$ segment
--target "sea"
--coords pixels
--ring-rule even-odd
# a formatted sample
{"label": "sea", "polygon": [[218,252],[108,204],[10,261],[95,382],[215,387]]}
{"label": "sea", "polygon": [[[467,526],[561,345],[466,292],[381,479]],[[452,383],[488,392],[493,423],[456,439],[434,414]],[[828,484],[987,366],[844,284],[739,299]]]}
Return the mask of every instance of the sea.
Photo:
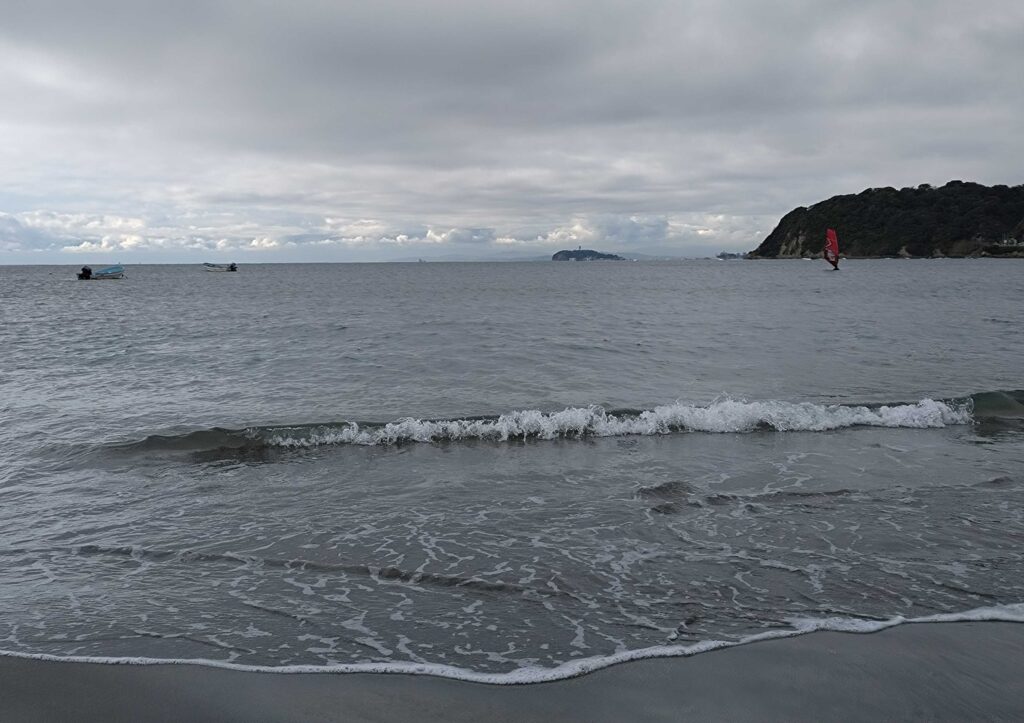
{"label": "sea", "polygon": [[496,683],[556,680],[635,658],[691,655],[715,648],[824,629],[864,632],[907,623],[1024,618],[1024,259],[845,260],[837,273],[820,261],[745,261],[309,264],[240,264],[238,273],[205,273],[201,265],[127,265],[124,279],[79,282],[72,266],[0,266],[0,651],[6,655],[120,663],[190,662],[252,670],[423,673]]}

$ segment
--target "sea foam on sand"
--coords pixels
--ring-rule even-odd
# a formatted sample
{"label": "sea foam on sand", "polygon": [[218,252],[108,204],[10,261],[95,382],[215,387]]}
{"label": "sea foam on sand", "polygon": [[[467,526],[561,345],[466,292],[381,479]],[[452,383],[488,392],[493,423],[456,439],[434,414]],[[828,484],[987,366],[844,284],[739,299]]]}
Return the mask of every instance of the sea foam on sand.
{"label": "sea foam on sand", "polygon": [[124,665],[166,665],[177,664],[198,665],[231,670],[267,673],[292,674],[325,673],[368,673],[426,675],[494,685],[516,685],[549,682],[573,678],[621,663],[656,658],[688,657],[710,651],[764,641],[792,637],[818,631],[853,633],[872,633],[908,623],[941,623],[990,621],[1024,623],[1024,602],[1006,605],[977,608],[959,613],[940,614],[916,618],[895,617],[883,620],[870,620],[838,617],[818,618],[792,618],[790,630],[774,630],[749,636],[738,641],[709,640],[690,645],[663,645],[574,660],[552,668],[523,668],[505,673],[483,673],[446,665],[403,662],[268,666],[238,664],[225,661],[198,659],[162,659],[139,657],[63,656],[0,650],[0,655],[37,660]]}
{"label": "sea foam on sand", "polygon": [[[1024,655],[1024,625],[1003,622],[897,625],[871,636],[821,632],[685,658],[645,660],[598,670],[594,674],[539,686],[490,686],[422,675],[267,675],[186,665],[115,666],[0,658],[0,720],[25,721],[73,720],[83,723],[115,720],[212,722],[261,720],[282,723],[320,721],[423,721],[511,723],[551,720],[594,723],[699,720],[757,721],[1024,720],[1024,697],[1018,693],[1020,662]],[[991,610],[975,612],[983,618],[1005,614]]]}

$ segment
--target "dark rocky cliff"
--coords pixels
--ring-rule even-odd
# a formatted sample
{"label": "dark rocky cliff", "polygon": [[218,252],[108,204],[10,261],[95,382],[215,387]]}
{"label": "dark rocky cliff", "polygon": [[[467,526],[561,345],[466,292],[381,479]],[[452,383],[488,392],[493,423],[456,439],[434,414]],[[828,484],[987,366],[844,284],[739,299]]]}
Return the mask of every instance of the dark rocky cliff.
{"label": "dark rocky cliff", "polygon": [[1000,185],[989,187],[970,182],[952,181],[941,187],[925,185],[897,190],[890,187],[865,190],[858,194],[836,196],[809,207],[800,207],[786,214],[768,237],[750,254],[750,258],[787,258],[820,256],[827,228],[836,228],[842,255],[851,257],[1013,256],[1024,257],[1024,185],[1011,187]]}

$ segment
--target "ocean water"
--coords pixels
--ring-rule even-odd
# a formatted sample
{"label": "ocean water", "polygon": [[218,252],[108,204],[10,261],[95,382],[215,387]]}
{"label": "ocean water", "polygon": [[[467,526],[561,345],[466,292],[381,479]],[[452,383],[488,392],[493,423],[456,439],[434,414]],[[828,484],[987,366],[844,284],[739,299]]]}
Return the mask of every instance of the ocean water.
{"label": "ocean water", "polygon": [[816,261],[747,262],[242,265],[236,274],[205,274],[199,266],[127,266],[123,281],[77,282],[72,267],[0,267],[0,652],[115,661],[181,661],[284,670],[402,670],[501,682],[554,679],[636,656],[688,654],[723,645],[822,628],[869,630],[910,620],[1024,619],[1024,262],[1014,260],[846,261],[838,274]]}

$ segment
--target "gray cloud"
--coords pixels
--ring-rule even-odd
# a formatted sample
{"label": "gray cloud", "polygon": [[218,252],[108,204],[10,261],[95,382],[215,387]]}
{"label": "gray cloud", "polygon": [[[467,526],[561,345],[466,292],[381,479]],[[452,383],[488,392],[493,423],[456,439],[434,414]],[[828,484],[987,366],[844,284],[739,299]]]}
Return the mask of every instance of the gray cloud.
{"label": "gray cloud", "polygon": [[[946,0],[739,2],[557,0],[521,3],[391,0],[370,3],[296,2],[73,3],[40,1],[7,8],[0,29],[0,173],[0,262],[17,250],[57,261],[75,249],[186,258],[238,249],[285,258],[388,258],[413,245],[436,251],[473,247],[481,255],[547,247],[574,234],[591,242],[691,256],[715,244],[730,250],[754,248],[783,212],[839,193],[960,178],[987,183],[1021,183],[1024,52],[1024,5],[1008,0],[970,5]],[[83,225],[81,219],[136,219],[136,230]],[[48,213],[66,224],[39,225]],[[341,232],[361,224],[373,234]]]}

